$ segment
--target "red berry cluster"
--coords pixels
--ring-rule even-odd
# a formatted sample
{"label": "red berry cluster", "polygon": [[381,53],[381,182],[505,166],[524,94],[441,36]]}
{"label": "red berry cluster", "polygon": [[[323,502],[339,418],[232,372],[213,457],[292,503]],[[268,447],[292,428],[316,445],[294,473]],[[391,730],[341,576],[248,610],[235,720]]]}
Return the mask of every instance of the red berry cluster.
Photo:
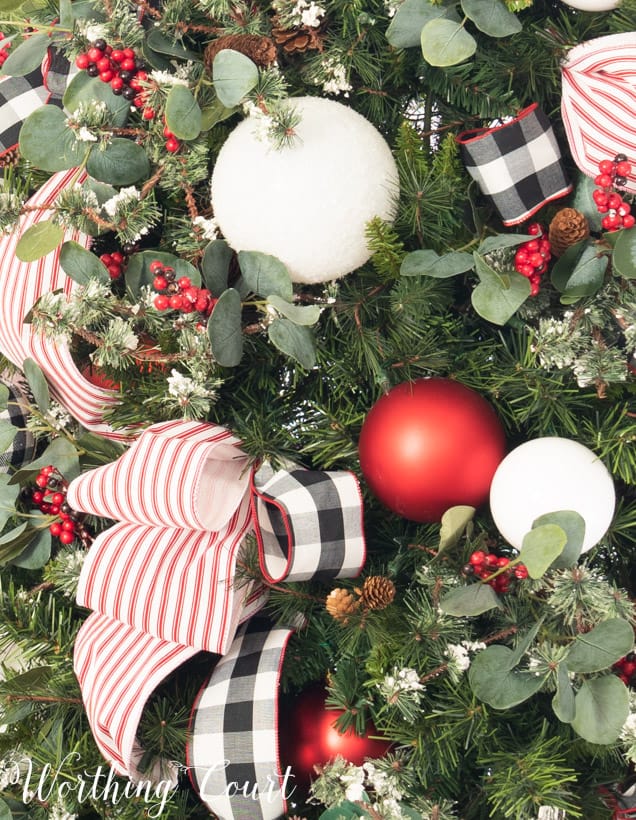
{"label": "red berry cluster", "polygon": [[615,189],[624,187],[627,182],[627,177],[631,172],[631,165],[624,154],[617,154],[613,161],[608,159],[600,161],[598,167],[599,173],[594,180],[595,185],[600,186],[591,194],[599,212],[604,215],[600,223],[605,231],[613,231],[623,228],[632,228],[636,223],[636,219],[631,213],[631,205],[623,200],[622,195]]}
{"label": "red berry cluster", "polygon": [[178,310],[184,313],[192,313],[196,311],[206,316],[210,315],[217,299],[213,298],[209,290],[193,286],[189,277],[184,276],[177,279],[174,269],[165,265],[157,259],[150,263],[150,271],[154,274],[153,287],[158,293],[153,300],[154,307],[160,311],[171,309]]}
{"label": "red berry cluster", "polygon": [[132,48],[115,49],[104,40],[100,38],[91,43],[88,50],[77,55],[75,62],[76,66],[93,77],[99,77],[102,82],[109,83],[114,94],[123,96],[127,100],[131,101],[137,108],[142,108],[142,118],[147,119],[153,119],[155,115],[154,110],[144,105],[146,95],[142,84],[148,77],[144,63],[138,59]]}
{"label": "red berry cluster", "polygon": [[520,245],[515,255],[515,270],[529,279],[531,287],[531,296],[535,296],[539,293],[541,279],[547,270],[551,255],[551,246],[544,229],[539,223],[531,223],[526,230],[533,238]]}
{"label": "red berry cluster", "polygon": [[110,278],[114,280],[119,279],[123,273],[125,258],[124,254],[119,251],[114,251],[110,253],[102,253],[99,258],[107,268]]}
{"label": "red berry cluster", "polygon": [[[9,56],[9,50],[11,46],[11,41],[4,43],[0,48],[0,68]],[[0,41],[5,40],[5,35],[0,31]]]}
{"label": "red berry cluster", "polygon": [[52,464],[41,469],[35,480],[35,486],[31,492],[31,501],[45,515],[57,516],[58,520],[53,522],[49,527],[49,532],[64,544],[71,544],[77,536],[86,546],[90,541],[90,535],[82,522],[83,516],[71,509],[66,500],[67,483],[62,476]]}
{"label": "red berry cluster", "polygon": [[[463,569],[463,574],[467,576],[475,576],[486,581],[498,593],[508,593],[512,579],[521,580],[528,578],[528,571],[524,564],[520,563],[510,566],[510,558],[503,556],[499,556],[494,553],[487,553],[482,550],[476,550],[471,555],[468,563]],[[503,568],[508,568],[499,574],[491,579],[491,575]]]}
{"label": "red berry cluster", "polygon": [[613,671],[626,685],[636,687],[636,652],[631,652],[614,664],[612,668]]}

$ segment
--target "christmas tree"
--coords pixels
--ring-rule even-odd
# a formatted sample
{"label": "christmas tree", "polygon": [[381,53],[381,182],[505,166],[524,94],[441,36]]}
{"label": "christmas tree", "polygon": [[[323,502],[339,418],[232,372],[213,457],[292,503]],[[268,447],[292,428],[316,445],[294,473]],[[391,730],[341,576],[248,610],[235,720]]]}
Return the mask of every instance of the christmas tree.
{"label": "christmas tree", "polygon": [[636,229],[631,211],[636,187],[636,0],[272,0],[271,4],[239,0],[1,0],[0,157],[0,350],[2,357],[0,512],[0,643],[2,650],[0,816],[39,818],[382,818],[555,820],[630,816],[631,775],[636,758],[636,663],[633,603],[636,544],[636,363]]}

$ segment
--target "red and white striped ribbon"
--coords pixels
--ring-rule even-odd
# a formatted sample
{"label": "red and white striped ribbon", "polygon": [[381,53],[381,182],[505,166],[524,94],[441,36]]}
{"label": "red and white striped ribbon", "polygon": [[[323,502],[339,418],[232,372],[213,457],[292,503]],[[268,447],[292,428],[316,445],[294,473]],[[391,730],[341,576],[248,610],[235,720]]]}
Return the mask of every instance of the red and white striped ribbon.
{"label": "red and white striped ribbon", "polygon": [[[0,234],[0,312],[3,320],[0,324],[0,351],[20,369],[26,357],[34,359],[44,372],[55,399],[88,430],[113,439],[129,438],[123,431],[114,431],[103,420],[103,409],[117,401],[114,394],[90,383],[79,371],[64,340],[56,339],[34,332],[30,324],[23,321],[33,306],[44,294],[61,289],[66,295],[71,293],[74,283],[62,270],[59,262],[60,247],[34,262],[21,262],[15,254],[18,241],[27,229],[51,218],[49,207],[64,189],[73,184],[82,182],[86,175],[71,169],[53,175],[26,204],[32,208],[21,217],[17,226],[10,234]],[[86,248],[90,246],[91,238],[75,230],[67,230],[64,240],[74,240]]]}
{"label": "red and white striped ribbon", "polygon": [[562,116],[572,155],[577,165],[584,174],[594,177],[598,174],[598,163],[623,152],[631,162],[634,168],[625,187],[629,192],[636,193],[636,65],[636,32],[627,32],[597,38],[572,48],[562,68]]}

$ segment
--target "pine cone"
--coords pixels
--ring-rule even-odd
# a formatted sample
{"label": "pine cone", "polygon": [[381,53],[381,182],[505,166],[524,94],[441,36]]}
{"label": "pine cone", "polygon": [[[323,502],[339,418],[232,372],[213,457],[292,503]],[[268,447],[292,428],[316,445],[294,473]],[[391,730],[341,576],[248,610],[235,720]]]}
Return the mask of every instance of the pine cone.
{"label": "pine cone", "polygon": [[573,208],[564,208],[556,213],[549,226],[549,238],[552,254],[557,257],[561,256],[569,247],[588,237],[590,233],[589,224],[585,215]]}
{"label": "pine cone", "polygon": [[316,27],[300,26],[291,28],[286,28],[280,24],[277,15],[272,19],[272,29],[271,34],[276,44],[282,47],[283,51],[289,54],[303,52],[307,50],[323,51],[323,39],[322,26]]}
{"label": "pine cone", "polygon": [[204,63],[209,73],[212,71],[212,65],[215,57],[221,50],[230,49],[237,51],[247,56],[260,67],[267,67],[273,64],[277,58],[277,51],[274,42],[269,38],[264,36],[244,34],[235,34],[220,37],[209,43],[204,52]]}
{"label": "pine cone", "polygon": [[349,617],[355,613],[359,606],[359,601],[347,590],[343,588],[336,588],[327,596],[326,603],[327,612],[336,620],[344,625],[348,623]]}
{"label": "pine cone", "polygon": [[367,609],[376,610],[380,610],[385,608],[391,604],[395,598],[396,590],[394,583],[389,579],[382,576],[369,576],[364,582],[361,593],[361,602]]}

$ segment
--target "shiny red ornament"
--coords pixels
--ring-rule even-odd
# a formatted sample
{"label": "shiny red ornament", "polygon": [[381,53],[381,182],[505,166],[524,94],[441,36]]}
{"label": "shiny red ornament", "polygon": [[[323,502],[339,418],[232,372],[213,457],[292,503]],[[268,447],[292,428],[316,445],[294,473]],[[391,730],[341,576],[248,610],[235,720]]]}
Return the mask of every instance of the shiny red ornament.
{"label": "shiny red ornament", "polygon": [[497,467],[505,455],[505,437],[503,428],[492,406],[475,391],[458,382],[442,378],[429,378],[403,383],[393,388],[372,407],[364,422],[359,439],[359,451],[361,471],[371,491],[390,509],[408,519],[419,522],[438,522],[446,510],[455,505],[479,506],[487,500],[492,479]]}
{"label": "shiny red ornament", "polygon": [[311,781],[316,779],[315,765],[324,765],[339,755],[355,765],[360,765],[368,758],[378,758],[384,756],[390,747],[390,742],[369,738],[378,732],[371,723],[367,723],[367,735],[359,736],[351,731],[341,734],[332,725],[343,712],[325,708],[326,690],[321,686],[312,686],[293,699],[283,698],[280,705],[280,731],[279,741],[281,770],[284,775],[287,767],[291,767],[287,791],[288,796],[295,785],[301,794],[306,795]]}

